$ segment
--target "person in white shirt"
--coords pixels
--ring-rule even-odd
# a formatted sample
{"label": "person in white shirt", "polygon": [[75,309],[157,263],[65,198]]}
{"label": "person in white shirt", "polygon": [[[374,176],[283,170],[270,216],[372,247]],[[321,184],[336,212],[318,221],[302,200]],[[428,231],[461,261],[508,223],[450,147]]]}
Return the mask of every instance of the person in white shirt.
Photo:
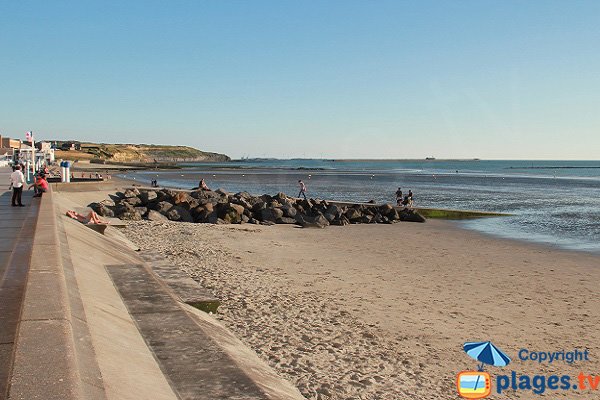
{"label": "person in white shirt", "polygon": [[10,185],[13,189],[12,200],[12,206],[24,207],[21,200],[23,188],[24,184],[26,183],[25,178],[21,170],[21,166],[17,165],[14,172],[10,176]]}
{"label": "person in white shirt", "polygon": [[304,196],[305,201],[307,198],[306,194],[307,190],[305,183],[301,180],[298,181],[298,182],[300,189],[300,191],[297,197],[300,198],[301,195]]}

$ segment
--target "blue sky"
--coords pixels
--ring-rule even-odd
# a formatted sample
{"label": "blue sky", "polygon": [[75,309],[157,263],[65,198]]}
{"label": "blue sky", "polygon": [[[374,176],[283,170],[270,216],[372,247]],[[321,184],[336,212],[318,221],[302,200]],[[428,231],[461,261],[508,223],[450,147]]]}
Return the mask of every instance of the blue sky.
{"label": "blue sky", "polygon": [[183,144],[236,156],[376,158],[469,157],[504,159],[600,159],[600,2],[596,1],[234,1],[78,1],[4,1],[0,3],[0,134],[23,137],[26,130],[34,130],[39,138],[74,139],[101,142]]}

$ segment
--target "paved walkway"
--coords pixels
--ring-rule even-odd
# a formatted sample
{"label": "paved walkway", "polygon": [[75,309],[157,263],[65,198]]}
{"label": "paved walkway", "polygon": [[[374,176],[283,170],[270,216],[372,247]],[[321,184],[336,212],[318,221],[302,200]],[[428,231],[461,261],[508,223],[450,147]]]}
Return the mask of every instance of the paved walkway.
{"label": "paved walkway", "polygon": [[24,292],[31,254],[31,249],[36,222],[39,210],[39,200],[32,198],[32,192],[26,190],[23,194],[23,202],[27,207],[10,207],[12,193],[8,191],[9,177],[12,170],[8,168],[0,168],[0,400],[4,400],[7,396],[8,384],[11,372],[15,340],[23,299]]}

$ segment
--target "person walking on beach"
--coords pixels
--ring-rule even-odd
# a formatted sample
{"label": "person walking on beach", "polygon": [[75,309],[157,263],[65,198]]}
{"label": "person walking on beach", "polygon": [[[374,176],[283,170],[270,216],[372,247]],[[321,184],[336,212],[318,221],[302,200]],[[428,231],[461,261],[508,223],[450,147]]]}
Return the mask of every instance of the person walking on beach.
{"label": "person walking on beach", "polygon": [[401,206],[402,205],[403,197],[403,193],[400,186],[398,189],[395,193],[397,202],[397,206]]}
{"label": "person walking on beach", "polygon": [[15,170],[10,176],[10,186],[13,190],[11,205],[14,207],[16,206],[23,207],[22,200],[22,195],[23,187],[26,182],[23,174],[21,171],[21,166],[16,164]]}
{"label": "person walking on beach", "polygon": [[302,180],[299,180],[298,182],[300,189],[299,193],[297,197],[300,198],[301,194],[303,196],[306,201],[307,199],[307,198],[306,194],[307,190],[306,186]]}

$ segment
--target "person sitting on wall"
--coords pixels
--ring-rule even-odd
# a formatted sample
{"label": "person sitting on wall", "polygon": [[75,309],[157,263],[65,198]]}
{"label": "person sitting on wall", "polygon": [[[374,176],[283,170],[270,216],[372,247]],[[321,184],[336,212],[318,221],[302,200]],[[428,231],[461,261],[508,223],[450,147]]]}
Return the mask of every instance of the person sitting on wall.
{"label": "person sitting on wall", "polygon": [[43,173],[39,173],[35,178],[35,180],[33,184],[29,186],[28,190],[29,190],[33,187],[35,193],[33,197],[41,197],[44,192],[47,192],[48,188],[48,183],[46,179],[45,178],[45,174]]}

